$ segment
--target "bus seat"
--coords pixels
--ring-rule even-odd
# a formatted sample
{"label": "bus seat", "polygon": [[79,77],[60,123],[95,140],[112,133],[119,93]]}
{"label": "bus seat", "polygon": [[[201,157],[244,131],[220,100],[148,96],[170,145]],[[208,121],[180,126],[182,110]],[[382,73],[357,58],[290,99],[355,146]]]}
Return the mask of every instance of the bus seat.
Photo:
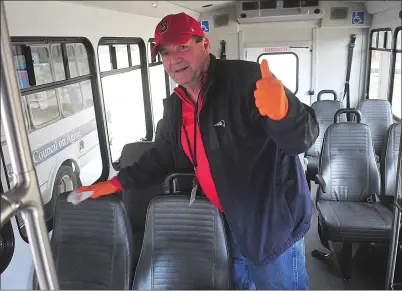
{"label": "bus seat", "polygon": [[198,196],[190,207],[188,197],[180,195],[167,195],[153,199],[147,213],[145,235],[140,258],[134,278],[133,290],[154,290],[158,289],[167,290],[177,290],[181,289],[194,290],[231,289],[230,270],[231,265],[225,233],[223,219],[220,212],[205,198]]}
{"label": "bus seat", "polygon": [[[134,273],[132,264],[133,252],[133,235],[129,219],[123,204],[120,199],[113,195],[105,196],[98,199],[88,199],[77,205],[73,205],[66,200],[69,193],[62,193],[57,200],[56,204],[53,231],[50,243],[56,267],[60,288],[70,290],[78,289],[97,290],[104,289],[108,290],[112,289],[129,290],[132,285]],[[39,289],[36,278],[34,278],[34,288]]]}
{"label": "bus seat", "polygon": [[362,114],[362,120],[361,122],[366,124],[370,127],[374,144],[374,148],[376,157],[378,163],[380,157],[384,142],[389,128],[393,122],[393,118],[391,106],[390,102],[388,100],[378,99],[365,99],[358,102],[357,108]]}
{"label": "bus seat", "polygon": [[159,136],[163,123],[163,119],[160,119],[157,123],[155,131],[155,137]]}
{"label": "bus seat", "polygon": [[[164,193],[164,187],[163,183],[155,183],[155,184],[145,189],[140,190],[136,189],[126,189],[121,192],[123,202],[127,210],[134,233],[134,262],[137,262],[139,257],[144,233],[146,215],[149,204],[152,199]],[[154,142],[150,141],[142,141],[126,144],[123,148],[120,160],[122,169],[131,165],[136,161],[153,146]]]}
{"label": "bus seat", "polygon": [[392,220],[392,212],[380,203],[375,202],[375,195],[380,194],[380,178],[375,158],[370,128],[367,124],[361,123],[361,113],[355,109],[339,109],[335,116],[337,119],[341,113],[353,113],[357,115],[357,122],[339,122],[329,125],[324,136],[319,172],[316,177],[316,181],[319,185],[317,192],[316,204],[318,213],[318,232],[323,245],[332,250],[329,242],[341,243],[343,247],[343,263],[341,270],[345,279],[350,277],[350,269],[352,243],[380,243],[389,242],[391,236]]}
{"label": "bus seat", "polygon": [[389,207],[392,208],[397,187],[397,170],[398,156],[400,144],[401,130],[401,123],[393,123],[389,128],[384,144],[381,158],[380,162],[381,182],[381,189],[382,189],[380,198],[382,198],[382,202]]}
{"label": "bus seat", "polygon": [[[305,157],[307,161],[307,169],[306,174],[308,182],[312,181],[317,173],[318,173],[319,159],[321,151],[324,134],[326,129],[329,125],[333,123],[334,119],[334,115],[336,111],[343,108],[343,103],[337,100],[337,95],[335,91],[331,90],[323,90],[318,93],[317,101],[313,103],[311,107],[314,109],[318,123],[319,127],[319,135],[316,141],[310,149],[306,152]],[[327,93],[334,95],[334,100],[321,100],[321,96]],[[346,121],[346,117],[343,115],[340,117],[342,121]]]}

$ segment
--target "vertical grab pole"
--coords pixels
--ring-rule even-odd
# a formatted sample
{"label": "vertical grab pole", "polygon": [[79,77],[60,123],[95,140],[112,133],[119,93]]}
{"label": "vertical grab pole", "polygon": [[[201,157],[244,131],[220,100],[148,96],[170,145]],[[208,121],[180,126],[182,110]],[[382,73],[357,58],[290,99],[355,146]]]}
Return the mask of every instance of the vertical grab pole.
{"label": "vertical grab pole", "polygon": [[386,283],[385,290],[391,290],[394,280],[395,271],[396,267],[396,263],[399,245],[399,235],[401,227],[402,209],[401,210],[402,198],[402,134],[400,139],[400,145],[398,158],[397,175],[397,184],[394,202],[393,211],[393,215],[392,234],[391,243],[389,249],[388,261],[386,277]]}
{"label": "vertical grab pole", "polygon": [[8,192],[1,195],[1,217],[0,226],[4,225],[12,216],[21,210],[25,222],[29,242],[33,258],[34,265],[40,288],[50,290],[56,290],[60,289],[56,274],[55,267],[50,246],[47,228],[44,219],[44,211],[39,187],[30,151],[29,145],[21,103],[20,94],[16,78],[12,52],[5,11],[4,3],[0,0],[1,8],[1,34],[0,38],[1,54],[1,100],[1,118],[4,128],[7,141],[9,145],[10,158],[17,182],[15,188]]}

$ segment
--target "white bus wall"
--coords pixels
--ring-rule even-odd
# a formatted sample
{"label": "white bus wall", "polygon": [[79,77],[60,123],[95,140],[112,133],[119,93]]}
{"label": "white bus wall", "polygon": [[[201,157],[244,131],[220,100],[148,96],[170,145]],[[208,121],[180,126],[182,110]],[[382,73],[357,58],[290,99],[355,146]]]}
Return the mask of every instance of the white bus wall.
{"label": "white bus wall", "polygon": [[[192,11],[173,4],[167,3],[154,9],[155,13],[154,17],[125,12],[115,10],[124,8],[125,1],[80,1],[74,2],[50,1],[5,1],[6,13],[11,36],[85,36],[91,41],[96,52],[99,39],[103,37],[141,37],[146,44],[148,39],[154,37],[154,30],[157,24],[166,12],[162,10],[169,6],[168,12],[173,13],[186,12],[193,15],[194,17],[198,17],[198,13],[190,12]],[[153,2],[147,1],[136,1],[145,5],[145,2],[151,7]],[[102,5],[107,8],[93,7],[96,5]],[[136,3],[126,3],[132,5]],[[144,11],[132,9],[134,11]]]}
{"label": "white bus wall", "polygon": [[[311,103],[315,101],[317,93],[324,89],[331,89],[336,91],[339,98],[343,93],[346,76],[348,46],[352,32],[357,36],[353,57],[350,81],[350,88],[351,106],[355,106],[363,95],[364,87],[368,31],[372,21],[372,16],[367,13],[363,3],[351,3],[343,1],[328,1],[322,3],[322,7],[325,12],[324,19],[316,20],[238,24],[236,17],[236,11],[234,6],[212,12],[200,14],[199,20],[210,20],[210,31],[207,35],[211,42],[211,52],[217,56],[220,56],[220,40],[226,40],[227,59],[245,59],[245,48],[263,47],[274,44],[279,46],[296,45],[303,43],[312,43],[313,52],[311,76],[312,84],[315,94],[311,99]],[[330,11],[332,7],[349,7],[348,20],[330,20]],[[230,15],[228,25],[224,27],[214,28],[213,16],[226,13]],[[364,24],[352,25],[351,19],[353,11],[366,11]],[[301,67],[298,74],[303,74],[303,68]]]}

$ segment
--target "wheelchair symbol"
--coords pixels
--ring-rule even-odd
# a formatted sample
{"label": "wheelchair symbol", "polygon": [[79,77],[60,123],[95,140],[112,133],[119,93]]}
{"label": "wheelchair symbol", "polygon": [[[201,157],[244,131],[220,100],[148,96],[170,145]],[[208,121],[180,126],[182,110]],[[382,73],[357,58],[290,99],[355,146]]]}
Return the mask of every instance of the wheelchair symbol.
{"label": "wheelchair symbol", "polygon": [[352,20],[352,24],[364,24],[364,14],[362,13],[353,13]]}

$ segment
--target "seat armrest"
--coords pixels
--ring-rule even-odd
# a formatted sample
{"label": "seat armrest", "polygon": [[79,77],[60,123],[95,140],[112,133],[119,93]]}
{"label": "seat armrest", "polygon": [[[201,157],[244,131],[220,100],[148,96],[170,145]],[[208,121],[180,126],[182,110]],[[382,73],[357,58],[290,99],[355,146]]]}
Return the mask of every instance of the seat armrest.
{"label": "seat armrest", "polygon": [[320,174],[316,174],[316,176],[314,178],[314,182],[318,184],[320,186],[323,193],[326,193],[326,184],[324,179]]}

